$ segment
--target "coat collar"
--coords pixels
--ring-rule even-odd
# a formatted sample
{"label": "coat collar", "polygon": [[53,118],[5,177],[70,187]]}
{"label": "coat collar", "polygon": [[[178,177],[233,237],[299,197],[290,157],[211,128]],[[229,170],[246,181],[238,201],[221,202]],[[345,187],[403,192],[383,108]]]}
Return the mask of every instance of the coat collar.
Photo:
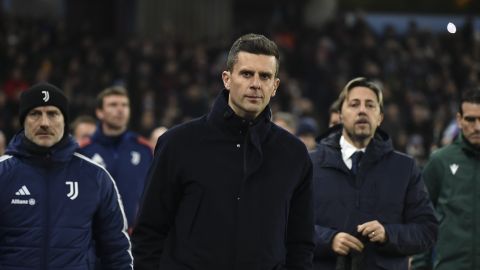
{"label": "coat collar", "polygon": [[104,134],[101,122],[98,122],[96,130],[92,136],[91,141],[97,142],[103,145],[113,145],[111,146],[119,145],[124,139],[129,137],[130,135],[128,131],[129,130],[127,130],[121,134],[116,136],[108,136]]}
{"label": "coat collar", "polygon": [[242,140],[245,153],[246,171],[247,176],[255,172],[261,167],[263,160],[263,149],[262,145],[265,143],[272,126],[271,121],[271,111],[268,105],[259,116],[253,120],[248,120],[237,116],[228,104],[228,100],[229,92],[224,89],[217,97],[211,110],[207,117],[207,122],[211,125],[220,130],[228,139],[237,140]]}
{"label": "coat collar", "polygon": [[[382,157],[388,153],[393,151],[393,145],[391,140],[387,133],[382,130],[378,128],[375,133],[374,137],[367,146],[362,162],[363,166],[366,167],[379,161]],[[319,148],[327,147],[328,148],[338,152],[338,156],[340,160],[329,158],[324,158],[325,165],[329,166],[338,167],[346,167],[339,164],[344,164],[340,154],[341,148],[339,142],[342,134],[343,126],[342,125],[338,125],[333,127],[325,134],[320,138]]]}
{"label": "coat collar", "polygon": [[454,143],[460,145],[463,150],[464,151],[468,154],[472,156],[480,157],[480,149],[476,148],[465,139],[463,133],[460,133]]}
{"label": "coat collar", "polygon": [[78,145],[70,135],[65,136],[56,144],[49,148],[39,147],[25,137],[24,131],[22,128],[12,139],[7,147],[6,154],[16,156],[43,165],[52,165],[52,162],[66,162],[70,160],[73,154],[78,149]]}
{"label": "coat collar", "polygon": [[232,135],[236,135],[241,134],[240,131],[245,132],[249,131],[254,133],[258,138],[260,143],[264,141],[271,127],[271,113],[270,106],[267,106],[259,116],[253,120],[245,119],[236,115],[232,108],[228,104],[229,92],[224,89],[217,97],[211,110],[207,117],[207,121],[211,124]]}

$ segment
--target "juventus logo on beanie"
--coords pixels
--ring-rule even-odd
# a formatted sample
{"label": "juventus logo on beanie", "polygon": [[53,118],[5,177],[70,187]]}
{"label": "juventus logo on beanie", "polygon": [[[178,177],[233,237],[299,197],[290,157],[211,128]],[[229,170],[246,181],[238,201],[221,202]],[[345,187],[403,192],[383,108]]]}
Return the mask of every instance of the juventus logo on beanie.
{"label": "juventus logo on beanie", "polygon": [[20,97],[19,112],[19,118],[21,126],[23,126],[25,118],[29,111],[36,107],[43,106],[54,106],[58,108],[62,113],[64,117],[66,123],[68,123],[68,101],[66,97],[62,91],[57,87],[51,84],[47,83],[39,83],[26,90],[22,93]]}

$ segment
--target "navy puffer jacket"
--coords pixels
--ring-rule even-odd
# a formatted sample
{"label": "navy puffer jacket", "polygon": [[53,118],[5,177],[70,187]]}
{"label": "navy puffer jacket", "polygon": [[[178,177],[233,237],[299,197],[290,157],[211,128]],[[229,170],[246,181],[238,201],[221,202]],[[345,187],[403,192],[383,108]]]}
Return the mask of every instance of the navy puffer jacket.
{"label": "navy puffer jacket", "polygon": [[130,250],[130,243],[126,230],[126,221],[121,202],[114,181],[104,169],[87,158],[75,152],[77,145],[71,138],[66,137],[46,152],[36,153],[22,131],[12,139],[7,149],[7,155],[0,157],[0,269],[5,270],[49,269],[76,270],[94,269],[95,255],[101,258],[103,269],[133,269],[133,261]]}

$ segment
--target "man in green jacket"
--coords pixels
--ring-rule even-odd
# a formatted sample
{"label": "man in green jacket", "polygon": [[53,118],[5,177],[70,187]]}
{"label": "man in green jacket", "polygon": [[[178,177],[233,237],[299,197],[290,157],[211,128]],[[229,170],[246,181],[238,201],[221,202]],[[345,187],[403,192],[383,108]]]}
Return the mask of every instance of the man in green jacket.
{"label": "man in green jacket", "polygon": [[428,189],[440,223],[438,241],[432,253],[416,256],[413,261],[413,269],[458,270],[480,269],[480,87],[464,91],[456,118],[460,132],[457,139],[451,144],[433,153],[424,169],[424,179]]}

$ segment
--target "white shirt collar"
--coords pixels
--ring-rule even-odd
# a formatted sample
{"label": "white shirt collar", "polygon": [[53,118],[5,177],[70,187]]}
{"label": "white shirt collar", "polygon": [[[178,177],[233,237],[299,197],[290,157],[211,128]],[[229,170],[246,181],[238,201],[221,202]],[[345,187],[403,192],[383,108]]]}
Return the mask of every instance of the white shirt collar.
{"label": "white shirt collar", "polygon": [[346,140],[342,134],[339,144],[340,143],[342,158],[346,166],[350,169],[351,169],[352,165],[351,157],[356,151],[360,151],[365,152],[366,148],[359,149],[357,148]]}

